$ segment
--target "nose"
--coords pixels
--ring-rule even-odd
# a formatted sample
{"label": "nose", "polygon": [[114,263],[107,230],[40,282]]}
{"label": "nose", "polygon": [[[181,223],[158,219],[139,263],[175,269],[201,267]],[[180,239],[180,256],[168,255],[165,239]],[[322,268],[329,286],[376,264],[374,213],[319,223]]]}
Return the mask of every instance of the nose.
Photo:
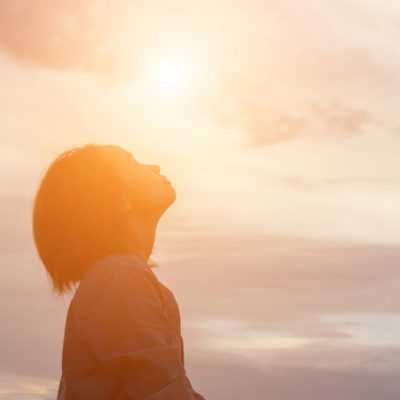
{"label": "nose", "polygon": [[147,166],[155,172],[155,173],[160,174],[160,167],[157,165],[149,165]]}

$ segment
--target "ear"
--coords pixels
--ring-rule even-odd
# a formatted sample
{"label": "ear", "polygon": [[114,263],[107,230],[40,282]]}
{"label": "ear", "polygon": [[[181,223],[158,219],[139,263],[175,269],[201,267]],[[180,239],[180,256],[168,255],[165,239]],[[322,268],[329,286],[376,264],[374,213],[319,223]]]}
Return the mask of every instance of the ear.
{"label": "ear", "polygon": [[122,212],[128,212],[132,210],[132,206],[131,203],[128,198],[124,197],[121,201],[121,208]]}

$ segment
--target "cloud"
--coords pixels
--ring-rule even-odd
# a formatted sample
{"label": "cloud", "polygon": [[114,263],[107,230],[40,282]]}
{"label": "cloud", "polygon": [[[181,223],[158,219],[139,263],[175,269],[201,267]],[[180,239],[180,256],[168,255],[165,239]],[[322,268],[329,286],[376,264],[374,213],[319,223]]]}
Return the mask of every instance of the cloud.
{"label": "cloud", "polygon": [[0,372],[0,399],[9,400],[16,400],[21,399],[34,400],[53,399],[57,396],[58,382],[44,379],[34,378],[28,376],[21,379],[20,375],[4,374]]}
{"label": "cloud", "polygon": [[305,179],[293,176],[285,176],[287,177],[282,177],[277,179],[277,182],[285,186],[295,190],[306,191],[312,191],[320,188],[322,186],[318,183],[314,183],[306,180]]}
{"label": "cloud", "polygon": [[[392,344],[389,348],[384,338],[394,337],[390,331],[383,330],[373,346],[355,334],[374,335],[374,324],[364,322],[363,315],[397,315],[400,311],[398,292],[400,277],[398,269],[399,247],[379,246],[358,246],[305,239],[262,235],[217,235],[207,232],[202,234],[183,231],[179,235],[163,238],[163,247],[156,246],[155,254],[160,265],[155,272],[163,283],[173,291],[181,310],[183,334],[189,373],[197,390],[210,398],[243,398],[244,393],[256,400],[264,398],[267,390],[277,398],[291,400],[296,392],[309,400],[324,398],[337,400],[333,393],[344,399],[395,399],[390,393],[398,393],[400,349]],[[59,378],[64,320],[68,303],[62,304],[51,300],[49,286],[42,267],[32,255],[2,253],[2,264],[7,266],[7,278],[0,283],[2,321],[0,370],[16,374],[22,383],[34,372],[37,378],[55,380]],[[200,328],[209,320],[222,321],[214,330]],[[231,346],[207,347],[211,339],[218,339],[219,343],[229,342]],[[284,348],[278,348],[282,337],[287,339]],[[248,339],[256,339],[250,347],[245,344]],[[373,382],[367,391],[364,381]]]}
{"label": "cloud", "polygon": [[314,179],[308,179],[296,176],[284,176],[276,178],[276,183],[294,190],[308,192],[320,189],[339,188],[337,187],[348,188],[355,188],[375,190],[377,187],[395,190],[398,186],[398,180],[391,178],[383,179],[369,178],[336,178]]}
{"label": "cloud", "polygon": [[251,94],[247,93],[249,88],[242,87],[242,95],[236,92],[236,96],[228,96],[230,100],[222,99],[214,102],[212,107],[205,108],[205,111],[211,113],[219,124],[234,128],[239,128],[245,132],[244,143],[252,147],[261,147],[274,145],[300,139],[316,141],[343,139],[361,134],[368,123],[374,122],[370,113],[366,110],[349,105],[346,101],[330,100],[310,103],[304,98],[298,100],[295,106],[272,99],[267,102],[262,92],[257,90]]}
{"label": "cloud", "polygon": [[0,45],[6,53],[18,61],[57,69],[78,68],[104,74],[116,74],[132,68],[134,61],[140,52],[140,41],[134,40],[126,29],[129,21],[135,26],[136,19],[132,12],[129,2],[119,2],[111,5],[105,1],[99,0],[68,1],[64,0],[55,2],[40,0],[33,2],[25,0],[17,0],[10,2],[4,1],[0,3]]}
{"label": "cloud", "polygon": [[[375,400],[381,398],[387,400],[397,400],[400,389],[399,372],[395,364],[399,362],[399,348],[382,349],[370,348],[355,348],[348,350],[337,348],[333,348],[328,351],[306,347],[298,350],[274,351],[268,351],[269,355],[263,354],[263,358],[259,357],[257,361],[251,357],[239,356],[226,353],[216,353],[204,352],[200,354],[192,354],[187,361],[189,375],[195,388],[207,398],[213,398],[238,400],[245,398],[260,400],[267,398],[286,400],[300,399],[315,400],[325,399],[330,400]],[[350,362],[354,363],[351,368],[342,368]],[[329,366],[329,361],[335,361],[336,365]]]}
{"label": "cloud", "polygon": [[[306,102],[304,101],[297,106],[296,111],[290,111],[280,108],[271,106],[265,107],[258,106],[253,104],[251,107],[242,107],[242,117],[243,125],[247,132],[249,141],[255,146],[266,146],[298,139],[322,140],[329,139],[339,139],[357,135],[361,133],[365,125],[371,121],[371,117],[369,112],[345,104],[345,103],[337,101],[314,103],[308,107]],[[301,116],[293,114],[296,113]]]}
{"label": "cloud", "polygon": [[400,135],[400,126],[395,126],[397,127],[392,128],[392,132],[396,135]]}
{"label": "cloud", "polygon": [[317,103],[313,103],[310,108],[311,112],[320,120],[327,130],[327,135],[332,134],[339,137],[343,137],[352,136],[360,133],[365,124],[370,121],[370,114],[366,111],[346,105],[338,101],[333,101],[329,104]]}
{"label": "cloud", "polygon": [[306,124],[306,120],[303,118],[296,117],[282,111],[274,107],[266,107],[262,108],[254,105],[242,111],[243,124],[249,136],[249,139],[252,145],[257,146],[269,145],[289,141],[294,139]]}
{"label": "cloud", "polygon": [[[345,336],[340,334],[346,331],[340,323],[323,322],[320,317],[331,314],[362,313],[375,314],[400,313],[400,302],[397,288],[400,283],[400,274],[397,267],[397,259],[400,255],[400,248],[387,246],[352,246],[323,241],[256,235],[233,235],[225,236],[209,235],[196,238],[193,242],[186,238],[179,245],[179,239],[175,239],[175,243],[169,243],[168,253],[177,255],[176,259],[167,261],[157,273],[166,278],[182,300],[185,316],[190,319],[194,314],[197,318],[241,321],[247,324],[247,329],[260,329],[293,332],[312,330],[323,334]],[[199,304],[196,299],[202,297],[203,293],[207,293],[207,301]],[[193,287],[188,281],[197,282]],[[187,285],[182,283],[187,279]]]}

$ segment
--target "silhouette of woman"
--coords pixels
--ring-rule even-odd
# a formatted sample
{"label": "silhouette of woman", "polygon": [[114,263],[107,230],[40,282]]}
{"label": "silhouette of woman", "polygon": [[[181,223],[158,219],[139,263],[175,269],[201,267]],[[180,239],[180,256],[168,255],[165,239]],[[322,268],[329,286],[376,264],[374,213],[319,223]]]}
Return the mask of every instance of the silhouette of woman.
{"label": "silhouette of woman", "polygon": [[179,310],[172,292],[160,282],[152,271],[149,260],[152,251],[158,221],[167,208],[175,201],[176,193],[169,181],[161,174],[159,166],[139,164],[129,152],[117,146],[88,144],[64,152],[53,161],[43,177],[35,198],[33,214],[33,233],[39,255],[52,281],[54,292],[59,295],[74,291],[67,315],[64,336],[61,377],[57,400],[182,400],[205,399],[196,393],[185,373],[183,343],[181,335]]}

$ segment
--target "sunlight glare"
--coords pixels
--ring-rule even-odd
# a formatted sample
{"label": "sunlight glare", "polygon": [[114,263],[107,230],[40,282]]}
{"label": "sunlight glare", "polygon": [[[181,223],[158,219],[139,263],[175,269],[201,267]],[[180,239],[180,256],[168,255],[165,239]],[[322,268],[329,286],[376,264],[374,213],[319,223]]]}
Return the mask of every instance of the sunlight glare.
{"label": "sunlight glare", "polygon": [[164,111],[163,117],[169,120],[176,119],[176,115],[171,114],[173,109],[180,113],[184,109],[188,109],[202,100],[204,94],[209,87],[210,75],[208,71],[214,67],[210,68],[211,58],[204,49],[204,45],[200,42],[194,40],[188,44],[173,44],[153,47],[149,49],[135,78],[128,83],[124,83],[122,91],[127,102],[141,109],[141,114],[153,115],[156,111],[160,117]]}
{"label": "sunlight glare", "polygon": [[159,100],[165,102],[173,99],[175,101],[186,101],[189,96],[193,95],[196,91],[196,82],[199,75],[199,60],[193,53],[190,47],[186,48],[181,46],[173,48],[170,47],[165,49],[156,56],[149,58],[149,66],[147,74],[149,92],[155,94]]}
{"label": "sunlight glare", "polygon": [[186,83],[188,83],[186,73],[185,66],[182,62],[167,60],[159,65],[156,71],[156,79],[160,87],[169,91],[177,92],[183,90]]}

